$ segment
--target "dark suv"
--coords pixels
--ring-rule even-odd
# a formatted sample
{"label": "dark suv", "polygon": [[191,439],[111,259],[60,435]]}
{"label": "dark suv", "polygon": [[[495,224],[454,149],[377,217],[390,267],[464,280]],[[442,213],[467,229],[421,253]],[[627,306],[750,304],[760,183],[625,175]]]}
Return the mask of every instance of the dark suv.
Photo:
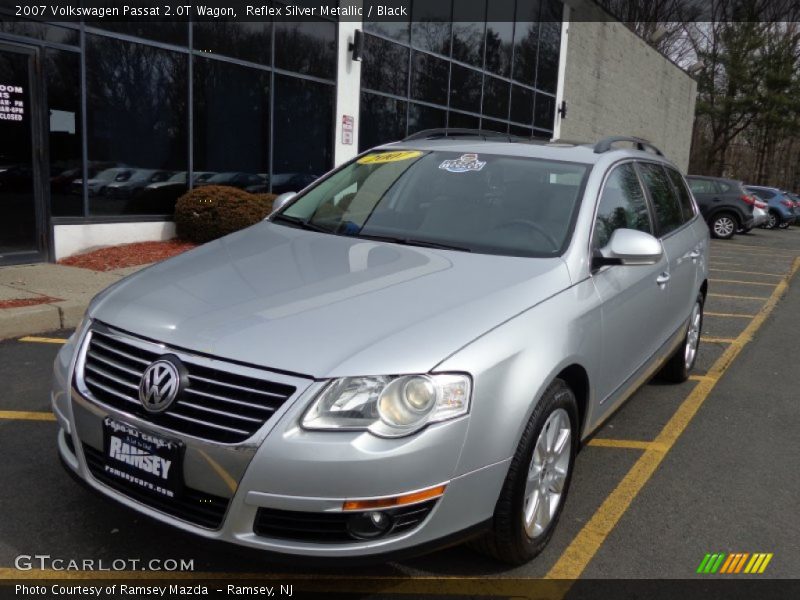
{"label": "dark suv", "polygon": [[717,238],[729,239],[738,231],[747,231],[753,227],[753,210],[755,203],[755,198],[745,188],[742,182],[729,179],[702,176],[688,175],[687,180],[702,214],[708,224],[712,235]]}

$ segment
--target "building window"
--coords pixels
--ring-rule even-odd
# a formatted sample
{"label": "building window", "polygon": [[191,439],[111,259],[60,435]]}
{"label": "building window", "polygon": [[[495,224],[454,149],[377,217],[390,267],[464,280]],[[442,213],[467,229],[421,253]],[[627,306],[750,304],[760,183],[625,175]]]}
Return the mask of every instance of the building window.
{"label": "building window", "polygon": [[265,65],[271,64],[271,52],[272,24],[268,22],[223,22],[196,22],[193,26],[193,42],[195,50],[205,53],[211,53]]}
{"label": "building window", "polygon": [[193,66],[194,113],[194,177],[196,183],[217,183],[242,187],[255,184],[250,176],[259,177],[264,185],[269,170],[270,90],[270,72],[220,61],[196,57]]}
{"label": "building window", "polygon": [[447,61],[426,53],[412,51],[412,72],[411,95],[412,99],[419,100],[438,105],[447,105],[447,85],[449,74],[449,65]]}
{"label": "building window", "polygon": [[[525,136],[552,136],[555,115],[555,95],[559,60],[562,5],[561,0],[456,0],[433,3],[417,0],[409,3],[414,23],[365,21],[366,40],[362,69],[361,132],[359,144],[361,150],[397,139],[421,129],[436,127],[482,128]],[[390,106],[400,111],[389,116]]]}
{"label": "building window", "polygon": [[274,154],[272,191],[279,194],[288,191],[298,191],[333,167],[333,147],[334,87],[327,84],[279,75],[275,79]]}
{"label": "building window", "polygon": [[[47,128],[50,165],[50,190],[51,212],[53,216],[83,216],[82,126],[80,104],[80,57],[79,53],[60,50],[46,49],[44,63],[48,112]],[[90,168],[90,177],[96,173]]]}
{"label": "building window", "polygon": [[299,22],[277,22],[275,33],[276,38],[275,49],[275,67],[302,74],[324,78],[334,78],[336,71],[336,22],[323,20],[315,21],[309,21]]}
{"label": "building window", "polygon": [[472,0],[454,0],[453,9],[453,26],[452,59],[482,69],[484,56],[484,47],[486,24],[486,2],[476,2]]}
{"label": "building window", "polygon": [[375,36],[365,36],[364,58],[362,62],[361,81],[362,89],[372,90],[398,96],[405,96],[408,92],[409,48]]}
{"label": "building window", "polygon": [[362,92],[360,102],[361,118],[362,124],[359,130],[359,148],[370,148],[389,140],[394,140],[404,138],[406,132],[407,110],[407,102],[390,97]]}
{"label": "building window", "polygon": [[450,56],[452,17],[451,18],[452,1],[442,0],[435,2],[428,0],[414,0],[412,8],[411,45],[416,48],[430,52]]}
{"label": "building window", "polygon": [[151,46],[95,35],[87,35],[86,54],[88,152],[89,162],[99,170],[86,184],[89,200],[89,212],[93,215],[129,215],[168,214],[167,208],[151,206],[146,193],[150,184],[164,182],[176,173],[188,169],[188,114],[187,109],[188,55]]}

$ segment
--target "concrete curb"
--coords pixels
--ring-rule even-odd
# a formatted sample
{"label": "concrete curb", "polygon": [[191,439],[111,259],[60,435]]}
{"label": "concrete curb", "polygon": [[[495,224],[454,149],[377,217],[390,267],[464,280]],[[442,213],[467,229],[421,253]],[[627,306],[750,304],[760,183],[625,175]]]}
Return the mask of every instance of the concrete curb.
{"label": "concrete curb", "polygon": [[44,304],[39,305],[0,310],[0,339],[45,332],[62,328],[62,313],[58,306],[53,304]]}
{"label": "concrete curb", "polygon": [[0,267],[0,306],[4,300],[45,298],[47,303],[15,308],[0,308],[0,339],[38,334],[59,329],[74,328],[82,318],[92,298],[99,292],[128,275],[141,269],[145,265],[104,272],[50,263]]}
{"label": "concrete curb", "polygon": [[82,318],[88,306],[88,302],[80,300],[67,300],[52,304],[58,309],[61,323],[60,328],[72,328],[76,327]]}

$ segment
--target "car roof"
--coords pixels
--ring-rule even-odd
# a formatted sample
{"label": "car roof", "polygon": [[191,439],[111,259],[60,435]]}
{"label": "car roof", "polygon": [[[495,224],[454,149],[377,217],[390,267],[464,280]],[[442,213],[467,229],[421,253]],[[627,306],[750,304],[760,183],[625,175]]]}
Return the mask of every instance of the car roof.
{"label": "car roof", "polygon": [[431,151],[444,151],[512,156],[574,162],[592,165],[610,156],[622,158],[629,157],[660,162],[674,166],[668,159],[650,152],[629,148],[614,148],[604,152],[596,153],[591,143],[555,141],[550,142],[539,140],[499,141],[491,139],[469,138],[441,138],[437,139],[417,139],[380,145],[370,150],[399,150],[403,149]]}
{"label": "car roof", "polygon": [[738,184],[743,182],[740,180],[729,178],[712,176],[698,175],[689,174],[685,176],[688,179],[697,179],[715,181],[719,181]]}

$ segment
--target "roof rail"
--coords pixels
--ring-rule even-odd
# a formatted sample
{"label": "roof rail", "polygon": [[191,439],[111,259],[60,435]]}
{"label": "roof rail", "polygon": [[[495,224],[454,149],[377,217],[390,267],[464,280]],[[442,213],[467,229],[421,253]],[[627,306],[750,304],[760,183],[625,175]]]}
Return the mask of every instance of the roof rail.
{"label": "roof rail", "polygon": [[435,128],[420,131],[406,137],[403,141],[421,140],[426,139],[468,137],[479,137],[485,140],[492,139],[503,139],[509,141],[518,141],[526,138],[522,138],[510,134],[488,130],[460,128]]}
{"label": "roof rail", "polygon": [[602,139],[595,144],[594,148],[594,152],[599,154],[609,151],[615,143],[622,142],[628,142],[633,143],[636,149],[643,151],[650,151],[659,156],[664,156],[660,149],[647,140],[641,138],[629,136],[610,136]]}

